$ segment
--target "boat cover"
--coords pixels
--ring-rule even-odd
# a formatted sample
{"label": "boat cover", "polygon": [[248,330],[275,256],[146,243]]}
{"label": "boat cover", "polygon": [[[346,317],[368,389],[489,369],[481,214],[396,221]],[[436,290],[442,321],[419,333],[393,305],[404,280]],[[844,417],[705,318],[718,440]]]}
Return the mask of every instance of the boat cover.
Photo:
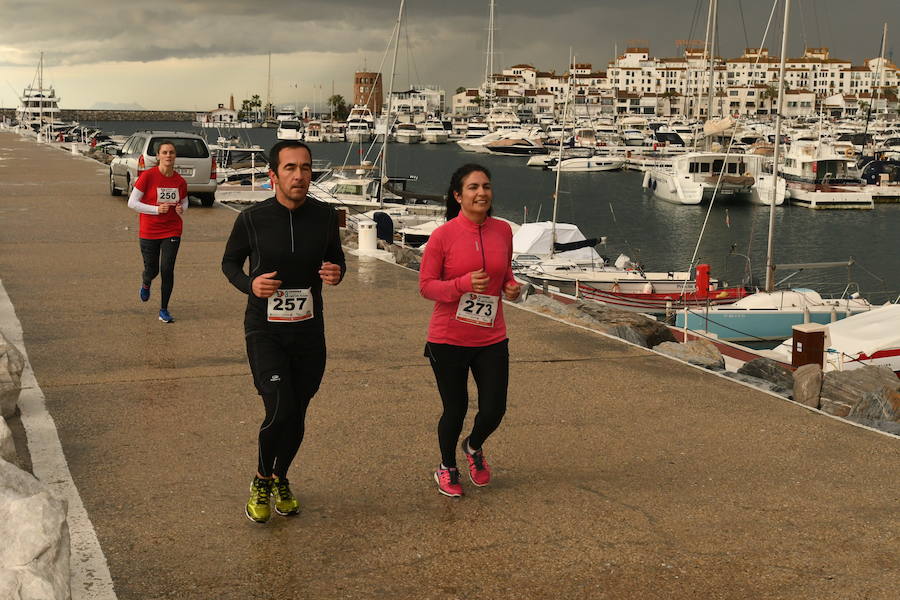
{"label": "boat cover", "polygon": [[[551,222],[524,223],[513,236],[513,254],[527,254],[541,256],[549,255],[551,251],[553,226]],[[584,241],[585,237],[575,224],[557,223],[556,228],[557,244],[566,244]],[[576,261],[602,261],[601,257],[593,247],[586,247],[557,254],[558,257]]]}
{"label": "boat cover", "polygon": [[856,356],[862,353],[870,355],[880,350],[884,350],[900,348],[900,304],[888,304],[863,313],[856,314],[828,325],[826,346],[832,348],[850,356]]}

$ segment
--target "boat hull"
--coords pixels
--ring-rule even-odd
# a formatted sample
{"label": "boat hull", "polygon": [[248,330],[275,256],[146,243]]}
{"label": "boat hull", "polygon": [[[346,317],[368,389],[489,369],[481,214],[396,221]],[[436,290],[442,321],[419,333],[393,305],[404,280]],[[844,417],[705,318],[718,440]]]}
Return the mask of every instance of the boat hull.
{"label": "boat hull", "polygon": [[788,193],[791,204],[814,209],[861,209],[865,210],[874,208],[874,202],[871,193],[861,190],[855,190],[850,187],[811,185],[788,183]]}
{"label": "boat hull", "polygon": [[[833,317],[838,320],[857,313],[846,310],[834,310],[830,307],[808,311],[807,322],[803,310],[747,309],[724,307],[709,312],[703,311],[687,312],[687,329],[708,332],[723,340],[739,342],[768,341],[784,340],[791,336],[793,327],[808,322],[824,325],[832,322]],[[675,327],[685,327],[685,316],[683,312],[676,314]]]}

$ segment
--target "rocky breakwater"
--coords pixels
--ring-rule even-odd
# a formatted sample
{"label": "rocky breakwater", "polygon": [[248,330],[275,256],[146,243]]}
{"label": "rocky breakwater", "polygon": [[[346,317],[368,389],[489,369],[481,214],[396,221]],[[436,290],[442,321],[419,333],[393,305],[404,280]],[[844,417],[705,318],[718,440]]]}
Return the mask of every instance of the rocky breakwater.
{"label": "rocky breakwater", "polygon": [[896,435],[900,435],[900,381],[892,370],[885,366],[867,366],[851,370],[823,373],[820,365],[807,365],[794,371],[768,358],[759,358],[746,363],[736,372],[725,371],[724,357],[712,343],[704,340],[695,340],[684,343],[676,342],[668,327],[657,321],[639,314],[610,308],[596,303],[579,301],[569,304],[565,304],[537,293],[525,299],[525,306],[623,339],[698,366],[719,372],[723,375],[795,401],[828,414],[840,417]]}
{"label": "rocky breakwater", "polygon": [[54,496],[47,487],[28,472],[20,468],[24,462],[18,454],[12,432],[6,420],[18,419],[18,401],[25,362],[19,350],[0,333],[0,435],[0,552],[0,598],[7,600],[54,600],[70,598],[70,544],[66,502]]}
{"label": "rocky breakwater", "polygon": [[[598,303],[581,301],[566,302],[538,293],[529,284],[523,292],[521,302],[524,307],[575,324],[608,334],[762,389],[824,412],[900,436],[900,380],[888,367],[868,366],[847,371],[823,373],[819,365],[808,365],[793,371],[772,360],[761,358],[746,363],[736,372],[726,372],[724,357],[712,343],[701,339],[679,344],[666,324],[641,314],[612,308]],[[418,271],[421,255],[418,251],[378,240],[378,248],[391,253],[395,263]],[[342,244],[354,248],[358,240],[355,232],[342,229]]]}

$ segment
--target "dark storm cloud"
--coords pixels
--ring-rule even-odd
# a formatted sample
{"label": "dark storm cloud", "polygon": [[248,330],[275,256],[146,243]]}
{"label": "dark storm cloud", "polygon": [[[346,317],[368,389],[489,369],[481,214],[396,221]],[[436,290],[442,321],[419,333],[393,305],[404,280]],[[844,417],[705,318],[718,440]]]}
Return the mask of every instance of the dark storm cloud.
{"label": "dark storm cloud", "polygon": [[[28,2],[0,1],[0,22],[5,24],[0,46],[18,50],[0,58],[0,64],[32,65],[40,49],[47,52],[48,65],[81,65],[107,61],[150,62],[168,58],[195,58],[273,54],[303,51],[364,55],[377,61],[384,51],[399,8],[399,0],[337,0],[269,1],[223,0],[134,2],[104,1],[89,3],[37,0]],[[676,39],[703,38],[706,18],[706,3],[695,0],[559,0],[498,0],[496,10],[496,67],[529,61],[539,68],[564,69],[570,46],[579,58],[603,69],[617,47],[621,51],[630,40],[647,40],[655,56],[674,56]],[[409,43],[422,69],[440,69],[443,74],[464,71],[472,76],[483,70],[488,0],[408,0],[406,9]],[[798,54],[804,45],[832,47],[832,54],[856,62],[877,54],[882,22],[888,21],[895,36],[900,34],[900,3],[895,0],[870,0],[853,4],[842,0],[796,0],[793,5],[791,54]],[[758,45],[772,4],[767,0],[719,0],[721,55],[738,56],[745,45]],[[777,54],[781,18],[779,14],[766,45]]]}

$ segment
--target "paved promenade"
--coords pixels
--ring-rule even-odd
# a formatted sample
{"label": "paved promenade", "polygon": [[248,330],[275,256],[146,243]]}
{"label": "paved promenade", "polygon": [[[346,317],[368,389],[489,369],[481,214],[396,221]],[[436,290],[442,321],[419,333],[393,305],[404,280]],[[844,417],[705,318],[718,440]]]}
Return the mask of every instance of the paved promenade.
{"label": "paved promenade", "polygon": [[176,272],[172,326],[157,321],[158,281],[147,305],[137,300],[141,263],[136,236],[137,216],[122,199],[108,196],[105,166],[0,132],[0,276],[21,321],[27,351],[57,428],[73,478],[105,554],[119,600],[181,599],[511,599],[678,598],[894,599],[900,579],[900,441],[852,426],[641,349],[521,310],[508,310],[512,360],[509,408],[504,425],[485,447],[496,481],[455,501],[438,495],[430,473],[439,461],[435,432],[440,403],[422,350],[431,304],[418,296],[416,273],[380,262],[348,256],[348,276],[340,286],[325,291],[329,362],[323,386],[310,408],[307,437],[290,475],[303,507],[300,516],[256,526],[242,514],[256,457],[255,436],[263,412],[245,363],[242,328],[244,298],[222,277],[218,263],[236,213],[227,208],[190,206]]}

